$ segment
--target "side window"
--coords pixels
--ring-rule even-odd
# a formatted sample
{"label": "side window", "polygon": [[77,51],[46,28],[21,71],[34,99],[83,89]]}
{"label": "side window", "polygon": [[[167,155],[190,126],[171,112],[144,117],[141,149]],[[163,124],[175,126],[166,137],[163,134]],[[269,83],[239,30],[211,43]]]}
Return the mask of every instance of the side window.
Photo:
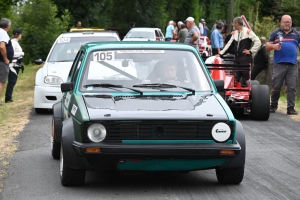
{"label": "side window", "polygon": [[74,75],[72,77],[71,82],[73,82],[75,86],[75,82],[77,78],[78,74],[79,70],[80,72],[80,68],[83,58],[84,58],[84,54],[85,53],[81,52],[77,63],[74,67]]}
{"label": "side window", "polygon": [[157,30],[155,30],[155,33],[156,37],[160,37],[160,36]]}
{"label": "side window", "polygon": [[161,31],[159,31],[159,34],[161,38],[165,38],[164,37]]}
{"label": "side window", "polygon": [[80,52],[82,51],[78,52],[74,60],[68,76],[67,82],[70,82],[74,73],[75,70],[79,61],[79,59],[81,56],[82,52]]}

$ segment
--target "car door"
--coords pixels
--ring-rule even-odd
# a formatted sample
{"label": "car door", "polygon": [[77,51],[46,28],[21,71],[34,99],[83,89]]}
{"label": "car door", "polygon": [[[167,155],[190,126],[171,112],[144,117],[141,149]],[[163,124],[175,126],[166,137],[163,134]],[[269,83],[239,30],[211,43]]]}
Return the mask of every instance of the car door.
{"label": "car door", "polygon": [[[67,82],[71,82],[73,83],[73,87],[75,87],[76,82],[84,56],[84,51],[80,50],[77,54],[70,71],[68,77]],[[64,119],[68,118],[70,116],[69,114],[70,108],[71,110],[70,105],[71,99],[73,95],[73,91],[68,91],[63,94],[62,103],[63,101],[63,115]]]}
{"label": "car door", "polygon": [[158,29],[158,32],[161,38],[161,41],[165,41],[165,39],[163,34],[160,29],[159,31]]}

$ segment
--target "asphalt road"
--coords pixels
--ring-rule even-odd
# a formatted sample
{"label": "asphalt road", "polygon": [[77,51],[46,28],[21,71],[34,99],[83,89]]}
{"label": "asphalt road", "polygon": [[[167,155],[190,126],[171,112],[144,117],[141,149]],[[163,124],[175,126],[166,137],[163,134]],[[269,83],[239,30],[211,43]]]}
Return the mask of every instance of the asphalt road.
{"label": "asphalt road", "polygon": [[243,182],[239,185],[224,185],[218,184],[214,170],[199,171],[186,174],[156,174],[148,175],[116,173],[87,172],[86,183],[84,187],[64,187],[60,185],[59,170],[59,161],[52,159],[50,152],[51,115],[37,115],[32,111],[30,122],[21,133],[19,137],[20,145],[18,151],[10,161],[9,174],[4,184],[4,188],[0,198],[6,200],[65,199],[88,199],[164,199],[253,199],[300,199],[300,123],[292,120],[287,115],[280,113],[272,114],[268,122],[251,121],[246,119],[241,120],[246,133],[247,153],[245,175]]}

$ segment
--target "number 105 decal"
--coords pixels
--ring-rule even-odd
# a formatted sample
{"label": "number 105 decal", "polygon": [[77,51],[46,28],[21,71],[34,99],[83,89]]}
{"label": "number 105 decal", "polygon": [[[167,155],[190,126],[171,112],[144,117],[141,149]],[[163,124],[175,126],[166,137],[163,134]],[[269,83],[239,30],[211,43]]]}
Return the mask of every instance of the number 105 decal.
{"label": "number 105 decal", "polygon": [[94,52],[93,55],[93,61],[103,61],[110,60],[114,60],[114,52],[109,52],[101,51],[97,51],[99,52]]}

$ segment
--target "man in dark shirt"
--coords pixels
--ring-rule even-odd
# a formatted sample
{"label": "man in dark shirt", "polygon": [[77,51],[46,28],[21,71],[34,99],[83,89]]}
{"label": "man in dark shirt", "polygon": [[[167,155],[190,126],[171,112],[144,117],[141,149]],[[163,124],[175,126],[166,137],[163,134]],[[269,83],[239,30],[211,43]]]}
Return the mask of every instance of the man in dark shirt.
{"label": "man in dark shirt", "polygon": [[[2,90],[5,84],[9,71],[9,64],[12,60],[13,59],[14,51],[9,37],[7,33],[10,29],[11,25],[11,21],[10,20],[6,18],[2,18],[0,21],[0,98],[2,94]],[[2,105],[0,102],[0,106]]]}
{"label": "man in dark shirt", "polygon": [[256,77],[260,72],[268,67],[269,54],[267,50],[266,49],[266,39],[265,37],[261,37],[260,39],[262,44],[260,49],[258,51],[254,58],[254,65],[251,74],[251,80],[254,80]]}
{"label": "man in dark shirt", "polygon": [[287,15],[283,15],[280,24],[280,28],[271,33],[269,40],[266,45],[266,50],[274,50],[274,65],[272,77],[272,88],[271,103],[270,112],[273,113],[275,112],[278,106],[278,102],[280,95],[281,88],[285,80],[288,89],[287,100],[287,115],[298,115],[298,112],[293,108],[295,107],[296,89],[298,74],[298,70],[297,61],[298,51],[300,47],[300,33],[292,28],[292,20],[291,16]]}

